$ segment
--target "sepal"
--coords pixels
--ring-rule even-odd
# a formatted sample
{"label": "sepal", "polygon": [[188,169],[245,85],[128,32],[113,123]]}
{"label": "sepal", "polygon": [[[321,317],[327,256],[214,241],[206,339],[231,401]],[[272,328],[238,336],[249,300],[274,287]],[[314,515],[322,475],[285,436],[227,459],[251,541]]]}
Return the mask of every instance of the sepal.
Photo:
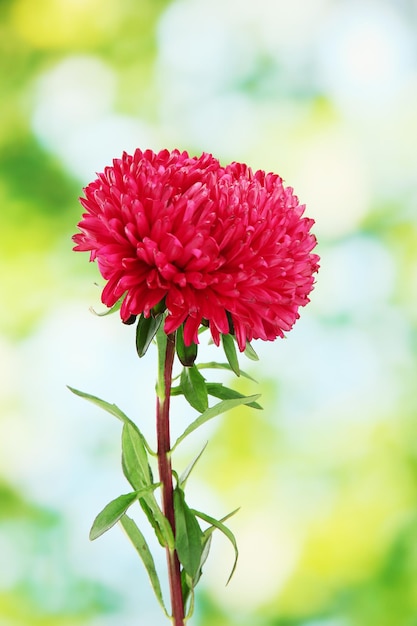
{"label": "sepal", "polygon": [[244,351],[245,356],[251,360],[256,361],[260,360],[256,352],[250,343],[247,340],[246,345],[246,347]]}
{"label": "sepal", "polygon": [[163,318],[162,314],[157,314],[156,316],[150,315],[147,319],[142,313],[139,318],[136,330],[136,348],[138,356],[142,358],[146,353],[161,324]]}
{"label": "sepal", "polygon": [[123,294],[123,295],[113,306],[106,310],[102,312],[96,312],[94,308],[92,307],[91,306],[89,310],[95,315],[101,317],[107,316],[112,314],[120,310],[121,307],[126,294]]}
{"label": "sepal", "polygon": [[192,367],[197,357],[198,349],[197,344],[193,342],[190,346],[186,346],[184,342],[183,325],[181,325],[176,332],[176,349],[177,355],[182,365],[186,367]]}

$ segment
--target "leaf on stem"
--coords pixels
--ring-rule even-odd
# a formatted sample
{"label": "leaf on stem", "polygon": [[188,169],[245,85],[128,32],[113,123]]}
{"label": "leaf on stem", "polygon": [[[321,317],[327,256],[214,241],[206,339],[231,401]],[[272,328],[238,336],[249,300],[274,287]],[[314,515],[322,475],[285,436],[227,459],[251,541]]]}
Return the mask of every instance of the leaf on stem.
{"label": "leaf on stem", "polygon": [[195,599],[193,579],[188,575],[184,569],[181,570],[181,585],[184,607],[185,610],[188,603],[188,608],[185,617],[185,621],[187,621],[192,617],[194,610]]}
{"label": "leaf on stem", "polygon": [[144,439],[140,432],[136,427],[129,423],[125,423],[123,427],[122,436],[122,465],[124,474],[134,489],[139,489],[151,485],[153,481],[152,474],[148,459],[147,451],[145,446]]}
{"label": "leaf on stem", "polygon": [[[203,363],[196,364],[198,369],[223,369],[233,371],[231,367],[228,363],[207,362]],[[256,383],[259,382],[247,373],[240,369],[240,375],[252,381]]]}
{"label": "leaf on stem", "polygon": [[203,533],[202,544],[202,550],[199,567],[193,579],[183,568],[181,572],[181,579],[182,591],[184,602],[184,607],[189,602],[186,618],[187,621],[192,616],[194,609],[194,590],[200,579],[202,574],[202,569],[208,557],[211,545],[212,538],[212,534]]}
{"label": "leaf on stem", "polygon": [[145,355],[161,323],[163,316],[160,314],[155,317],[151,315],[146,319],[143,314],[141,314],[138,321],[136,332],[136,345],[137,353],[140,358]]}
{"label": "leaf on stem", "polygon": [[123,425],[122,438],[122,464],[123,472],[125,476],[134,489],[138,490],[139,494],[138,498],[139,502],[154,530],[159,543],[164,547],[169,546],[173,547],[174,541],[172,530],[167,518],[163,514],[154,496],[153,491],[160,483],[154,484],[143,436],[135,425],[128,423]]}
{"label": "leaf on stem", "polygon": [[95,540],[116,524],[135,500],[137,500],[140,493],[135,491],[130,493],[121,495],[107,504],[101,512],[97,516],[94,521],[90,531],[89,537],[91,541]]}
{"label": "leaf on stem", "polygon": [[153,557],[143,535],[134,521],[126,515],[122,515],[120,522],[127,535],[141,558],[150,579],[150,581],[156,597],[167,617],[170,617],[165,606],[160,583],[157,573]]}
{"label": "leaf on stem", "polygon": [[236,568],[238,557],[238,552],[237,543],[234,535],[230,529],[223,524],[224,520],[232,516],[238,509],[234,511],[221,520],[217,520],[214,518],[206,514],[196,510],[192,508],[191,512],[198,517],[212,525],[204,532],[205,537],[211,534],[216,528],[220,530],[229,540],[233,546],[235,554],[235,558],[233,566],[231,572],[227,581],[226,586],[230,581]]}
{"label": "leaf on stem", "polygon": [[200,527],[195,515],[188,506],[185,501],[183,490],[177,486],[174,490],[174,508],[176,533],[175,542],[175,547],[179,560],[187,574],[193,579],[199,570],[203,549],[203,532]]}
{"label": "leaf on stem", "polygon": [[[166,526],[170,527],[168,521],[164,517],[161,510],[159,508],[160,515],[156,512],[159,507],[155,499],[154,503],[149,497],[146,499],[141,497],[139,500],[140,505],[146,516],[151,526],[154,530],[157,539],[160,545],[164,548],[168,545],[168,541],[166,538],[166,532],[161,528],[165,525],[160,523],[160,517],[162,517],[166,522]],[[172,544],[174,543],[173,534],[172,536]]]}
{"label": "leaf on stem", "polygon": [[161,546],[165,548],[174,549],[175,542],[173,532],[170,523],[163,513],[157,502],[153,493],[149,493],[145,496],[139,498],[140,505],[145,513],[147,518],[150,523]]}
{"label": "leaf on stem", "polygon": [[208,407],[208,398],[206,384],[205,380],[195,365],[191,367],[187,367],[183,369],[180,379],[180,386],[183,394],[191,406],[201,413],[205,411]]}
{"label": "leaf on stem", "polygon": [[93,395],[81,391],[74,388],[70,386],[67,386],[70,391],[76,395],[85,399],[91,402],[116,417],[120,420],[125,423],[133,423],[126,415],[117,405],[109,403]]}
{"label": "leaf on stem", "polygon": [[228,362],[231,368],[238,378],[240,375],[240,369],[237,354],[235,343],[232,335],[228,334],[222,334],[221,339],[224,351]]}
{"label": "leaf on stem", "polygon": [[152,450],[145,438],[136,425],[117,405],[109,403],[95,396],[68,386],[67,386],[70,391],[76,395],[89,401],[102,409],[110,414],[114,416],[125,424],[131,425],[139,434],[147,450],[151,455],[155,456],[155,454]]}
{"label": "leaf on stem", "polygon": [[[240,393],[230,388],[226,387],[221,383],[206,383],[208,394],[223,400],[230,399],[240,398],[247,397]],[[262,410],[262,406],[256,402],[251,402],[246,405],[253,408]]]}
{"label": "leaf on stem", "polygon": [[212,533],[208,534],[206,530],[203,534],[203,540],[202,538],[203,547],[201,555],[199,567],[195,576],[193,580],[193,586],[195,587],[201,578],[203,565],[204,565],[208,557],[211,546],[212,538]]}
{"label": "leaf on stem", "polygon": [[191,462],[184,471],[181,475],[178,481],[179,487],[183,489],[190,474],[197,462],[199,460],[207,446],[207,442],[206,442],[201,450],[198,454]]}
{"label": "leaf on stem", "polygon": [[191,433],[206,422],[222,413],[241,405],[246,405],[256,401],[260,396],[262,394],[254,394],[256,395],[222,401],[212,407],[209,408],[200,415],[197,419],[192,422],[178,438],[172,448],[173,451],[179,444],[183,440]]}

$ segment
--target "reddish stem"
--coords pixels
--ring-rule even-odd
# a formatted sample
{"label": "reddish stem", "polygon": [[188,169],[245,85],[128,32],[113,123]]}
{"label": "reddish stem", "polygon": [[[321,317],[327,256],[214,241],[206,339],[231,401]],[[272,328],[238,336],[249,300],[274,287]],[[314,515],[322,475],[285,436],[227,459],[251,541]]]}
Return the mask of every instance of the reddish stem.
{"label": "reddish stem", "polygon": [[[171,447],[170,440],[170,425],[169,418],[171,385],[172,379],[172,370],[175,353],[175,339],[174,335],[168,335],[167,340],[164,367],[164,389],[163,398],[157,397],[157,413],[156,418],[157,430],[159,475],[162,488],[162,504],[163,512],[170,524],[175,537],[175,526],[172,473],[170,451]],[[181,584],[180,565],[176,551],[166,548],[170,592],[173,622],[174,626],[184,626],[184,607]]]}

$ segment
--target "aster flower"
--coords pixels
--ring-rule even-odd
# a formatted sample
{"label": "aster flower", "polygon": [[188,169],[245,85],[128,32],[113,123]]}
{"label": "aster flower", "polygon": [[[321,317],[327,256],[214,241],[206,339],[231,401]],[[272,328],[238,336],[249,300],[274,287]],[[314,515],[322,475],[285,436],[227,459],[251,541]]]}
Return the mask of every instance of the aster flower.
{"label": "aster flower", "polygon": [[[136,337],[136,349],[139,357],[143,357],[153,337],[157,345],[156,421],[156,448],[154,452],[135,422],[114,404],[73,388],[74,393],[96,404],[122,422],[122,470],[133,491],[120,495],[107,504],[94,520],[89,537],[94,540],[119,522],[137,551],[147,571],[155,595],[165,614],[177,626],[185,626],[194,611],[194,592],[210,549],[212,534],[217,529],[231,542],[235,555],[231,578],[238,558],[236,539],[225,523],[238,509],[219,519],[190,507],[185,498],[185,485],[202,451],[191,462],[183,472],[173,471],[173,453],[183,440],[214,417],[239,406],[261,409],[257,394],[247,396],[224,385],[207,380],[200,370],[221,368],[242,375],[233,337],[240,350],[253,358],[254,354],[248,343],[253,339],[273,340],[290,330],[299,315],[299,309],[308,302],[320,258],[312,252],[317,242],[310,231],[313,220],[303,217],[304,209],[290,187],[285,188],[279,175],[258,170],[254,173],[246,165],[234,162],[224,167],[210,153],[191,158],[186,152],[164,150],[158,153],[138,150],[131,156],[125,153],[86,187],[81,202],[85,210],[73,239],[76,251],[89,251],[91,261],[96,261],[106,284],[102,293],[102,302],[112,310],[119,310],[123,322],[131,323],[139,316]],[[154,560],[144,535],[126,511],[138,501],[159,542],[166,550],[171,613],[167,610]],[[170,401],[180,394],[198,414],[171,446]],[[198,334],[201,325],[208,327],[216,345],[222,341],[227,363],[196,363]],[[173,368],[176,355],[183,366],[181,373],[173,379]],[[156,456],[158,479],[154,480],[152,469]]]}
{"label": "aster flower", "polygon": [[317,242],[310,231],[314,221],[303,216],[304,209],[290,187],[285,188],[279,175],[258,171],[254,172],[244,164],[233,163],[223,168],[213,156],[204,153],[199,157],[191,157],[185,152],[163,150],[158,153],[138,150],[131,156],[125,153],[84,189],[85,197],[79,199],[86,211],[78,225],[80,232],[73,237],[76,251],[90,251],[90,260],[97,260],[99,270],[107,283],[102,292],[102,302],[110,308],[123,297],[120,314],[124,323],[141,314],[148,319],[155,307],[166,310],[164,330],[168,335],[184,324],[184,341],[186,345],[198,342],[198,329],[202,323],[209,326],[214,342],[219,345],[221,334],[234,334],[241,352],[252,339],[273,340],[291,329],[299,315],[299,308],[308,303],[318,265],[318,255],[311,253]]}

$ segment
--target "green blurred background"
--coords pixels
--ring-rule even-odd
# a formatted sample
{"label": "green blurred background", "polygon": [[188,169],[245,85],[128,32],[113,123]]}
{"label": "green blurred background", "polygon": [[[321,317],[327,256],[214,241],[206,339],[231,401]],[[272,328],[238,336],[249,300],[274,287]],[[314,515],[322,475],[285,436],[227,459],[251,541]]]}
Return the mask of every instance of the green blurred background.
{"label": "green blurred background", "polygon": [[[240,561],[233,581],[224,588],[234,555],[227,541],[217,536],[197,597],[195,626],[417,626],[417,441],[416,437],[417,311],[417,5],[415,1],[276,0],[1,0],[0,5],[0,240],[0,626],[127,626],[166,623],[154,601],[142,566],[118,527],[93,544],[88,541],[89,524],[108,500],[128,490],[120,468],[119,423],[67,392],[66,383],[118,403],[153,438],[154,354],[139,362],[134,353],[134,329],[121,325],[117,317],[96,318],[87,309],[91,305],[99,309],[100,277],[85,255],[71,253],[71,237],[82,212],[77,200],[83,186],[124,150],[174,148],[212,152],[224,163],[235,160],[278,173],[292,186],[315,221],[322,266],[311,302],[286,340],[255,346],[262,360],[243,364],[261,385],[237,385],[246,392],[262,391],[263,413],[244,408],[226,415],[187,442],[176,460],[180,470],[206,438],[210,443],[190,482],[191,504],[219,517],[240,505],[241,510],[230,523],[240,545]],[[180,405],[173,410],[174,430],[180,430],[191,416]],[[165,556],[160,553],[158,565],[163,572]]]}

